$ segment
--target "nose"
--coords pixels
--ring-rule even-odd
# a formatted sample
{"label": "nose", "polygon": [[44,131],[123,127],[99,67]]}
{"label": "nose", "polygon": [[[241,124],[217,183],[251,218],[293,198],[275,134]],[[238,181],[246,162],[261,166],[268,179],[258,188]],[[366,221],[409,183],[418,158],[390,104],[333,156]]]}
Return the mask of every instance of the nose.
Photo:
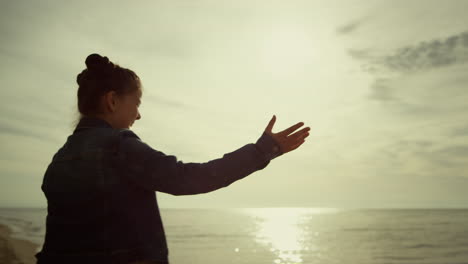
{"label": "nose", "polygon": [[139,112],[138,115],[136,119],[137,120],[141,119],[141,116]]}

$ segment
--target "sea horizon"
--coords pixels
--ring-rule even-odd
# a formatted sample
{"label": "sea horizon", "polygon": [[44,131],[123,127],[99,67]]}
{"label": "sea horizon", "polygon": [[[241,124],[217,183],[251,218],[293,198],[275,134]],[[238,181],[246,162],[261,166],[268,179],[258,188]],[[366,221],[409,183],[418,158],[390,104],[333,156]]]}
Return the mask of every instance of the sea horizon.
{"label": "sea horizon", "polygon": [[[391,261],[391,263],[462,263],[468,261],[468,208],[368,208],[350,209],[322,207],[243,207],[221,208],[217,207],[183,208],[160,208],[168,244],[171,263],[185,263],[189,260],[193,263],[243,263],[272,263],[276,264],[309,263],[379,263]],[[8,225],[13,231],[12,237],[30,241],[38,245],[38,251],[44,243],[46,208],[11,208],[0,208],[0,224]]]}

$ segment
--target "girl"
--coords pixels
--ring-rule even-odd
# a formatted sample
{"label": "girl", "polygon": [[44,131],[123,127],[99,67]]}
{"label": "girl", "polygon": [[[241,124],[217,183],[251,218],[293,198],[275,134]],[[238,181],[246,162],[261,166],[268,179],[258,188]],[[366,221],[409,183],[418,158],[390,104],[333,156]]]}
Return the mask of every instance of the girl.
{"label": "girl", "polygon": [[119,66],[98,54],[91,54],[86,59],[86,68],[77,76],[78,90],[78,109],[81,115],[73,132],[53,157],[45,172],[41,188],[48,200],[45,239],[42,250],[35,255],[38,264],[47,263],[125,264],[134,263],[168,263],[168,248],[156,197],[156,191],[177,195],[190,195],[210,192],[225,187],[238,180],[266,167],[272,159],[297,148],[304,142],[310,128],[306,127],[294,133],[303,123],[298,123],[279,133],[272,133],[275,117],[271,119],[261,137],[254,143],[250,143],[217,159],[204,163],[184,163],[175,157],[152,148],[138,137],[130,128],[141,116],[138,108],[141,103],[142,89],[139,77],[131,70]]}

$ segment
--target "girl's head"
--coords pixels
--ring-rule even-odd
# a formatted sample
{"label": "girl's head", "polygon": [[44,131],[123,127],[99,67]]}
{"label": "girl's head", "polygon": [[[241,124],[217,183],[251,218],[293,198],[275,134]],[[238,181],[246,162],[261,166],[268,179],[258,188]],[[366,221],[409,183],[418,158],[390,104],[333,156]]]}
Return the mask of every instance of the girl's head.
{"label": "girl's head", "polygon": [[85,62],[87,67],[77,76],[78,90],[77,94],[78,100],[78,109],[80,113],[80,119],[83,117],[95,117],[103,119],[115,128],[130,128],[134,121],[141,118],[138,108],[141,102],[142,90],[142,86],[139,78],[132,70],[121,67],[111,62],[107,57],[103,57],[98,54],[92,54],[87,57]]}

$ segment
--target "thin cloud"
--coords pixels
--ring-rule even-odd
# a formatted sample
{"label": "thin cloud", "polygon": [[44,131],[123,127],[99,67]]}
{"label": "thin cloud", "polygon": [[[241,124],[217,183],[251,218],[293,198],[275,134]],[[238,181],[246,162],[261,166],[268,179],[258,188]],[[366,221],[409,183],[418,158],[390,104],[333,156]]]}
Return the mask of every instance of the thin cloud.
{"label": "thin cloud", "polygon": [[454,65],[436,70],[407,74],[392,75],[388,77],[384,76],[377,76],[371,84],[369,88],[367,99],[378,101],[385,104],[389,107],[393,107],[393,111],[396,113],[404,114],[404,117],[419,117],[426,116],[431,119],[436,118],[442,120],[448,119],[446,117],[456,118],[468,109],[466,102],[468,99],[468,92],[466,88],[468,81],[466,74],[466,70],[468,70],[468,64],[464,65]]}
{"label": "thin cloud", "polygon": [[464,176],[468,176],[468,168],[467,164],[468,154],[468,145],[464,145],[460,144],[461,145],[455,145],[443,147],[432,152],[425,154],[428,163],[433,164],[439,167],[439,168],[443,168],[447,169],[451,171],[457,171]]}
{"label": "thin cloud", "polygon": [[337,28],[336,32],[339,34],[350,34],[354,32],[361,26],[363,21],[361,20],[357,20],[344,25],[338,28]]}
{"label": "thin cloud", "polygon": [[11,135],[18,135],[47,141],[55,143],[59,141],[55,133],[58,130],[53,130],[50,128],[55,126],[54,125],[63,123],[63,118],[58,114],[58,110],[53,105],[44,103],[38,96],[30,95],[16,98],[10,98],[10,101],[5,101],[0,107],[0,112],[2,112],[2,116],[0,118],[0,135],[3,137]]}
{"label": "thin cloud", "polygon": [[368,97],[371,99],[381,101],[397,101],[397,99],[394,95],[393,92],[393,88],[389,85],[390,80],[389,79],[379,78],[374,81],[371,86],[371,92]]}
{"label": "thin cloud", "polygon": [[449,135],[453,137],[459,137],[468,136],[468,124],[466,124],[466,125],[458,127],[455,128],[450,131]]}
{"label": "thin cloud", "polygon": [[438,151],[439,154],[457,158],[464,157],[468,158],[468,145],[458,145],[454,146],[446,147]]}
{"label": "thin cloud", "polygon": [[[448,176],[457,176],[468,177],[468,166],[466,162],[468,155],[468,145],[464,144],[458,144],[452,145],[438,142],[431,140],[420,139],[418,140],[397,140],[385,146],[382,151],[386,156],[385,164],[392,164],[400,166],[402,169],[404,168],[411,173],[412,171],[422,173],[422,175],[433,176],[441,176],[441,173],[446,172]],[[426,169],[421,172],[421,165]]]}
{"label": "thin cloud", "polygon": [[29,138],[44,140],[52,142],[57,142],[57,139],[52,136],[45,133],[41,133],[37,128],[32,129],[30,128],[22,128],[14,126],[10,124],[9,124],[4,123],[0,124],[0,134],[2,137],[6,135],[7,136],[9,135],[31,137]]}
{"label": "thin cloud", "polygon": [[371,53],[372,51],[369,49],[348,49],[348,51],[347,51],[350,56],[355,59],[362,60],[372,59],[372,57],[373,57]]}
{"label": "thin cloud", "polygon": [[159,105],[166,107],[174,108],[182,110],[193,110],[193,106],[183,103],[179,101],[166,98],[159,96],[157,96],[150,94],[148,95],[144,95],[145,99],[143,100],[147,101],[151,101],[152,104]]}

